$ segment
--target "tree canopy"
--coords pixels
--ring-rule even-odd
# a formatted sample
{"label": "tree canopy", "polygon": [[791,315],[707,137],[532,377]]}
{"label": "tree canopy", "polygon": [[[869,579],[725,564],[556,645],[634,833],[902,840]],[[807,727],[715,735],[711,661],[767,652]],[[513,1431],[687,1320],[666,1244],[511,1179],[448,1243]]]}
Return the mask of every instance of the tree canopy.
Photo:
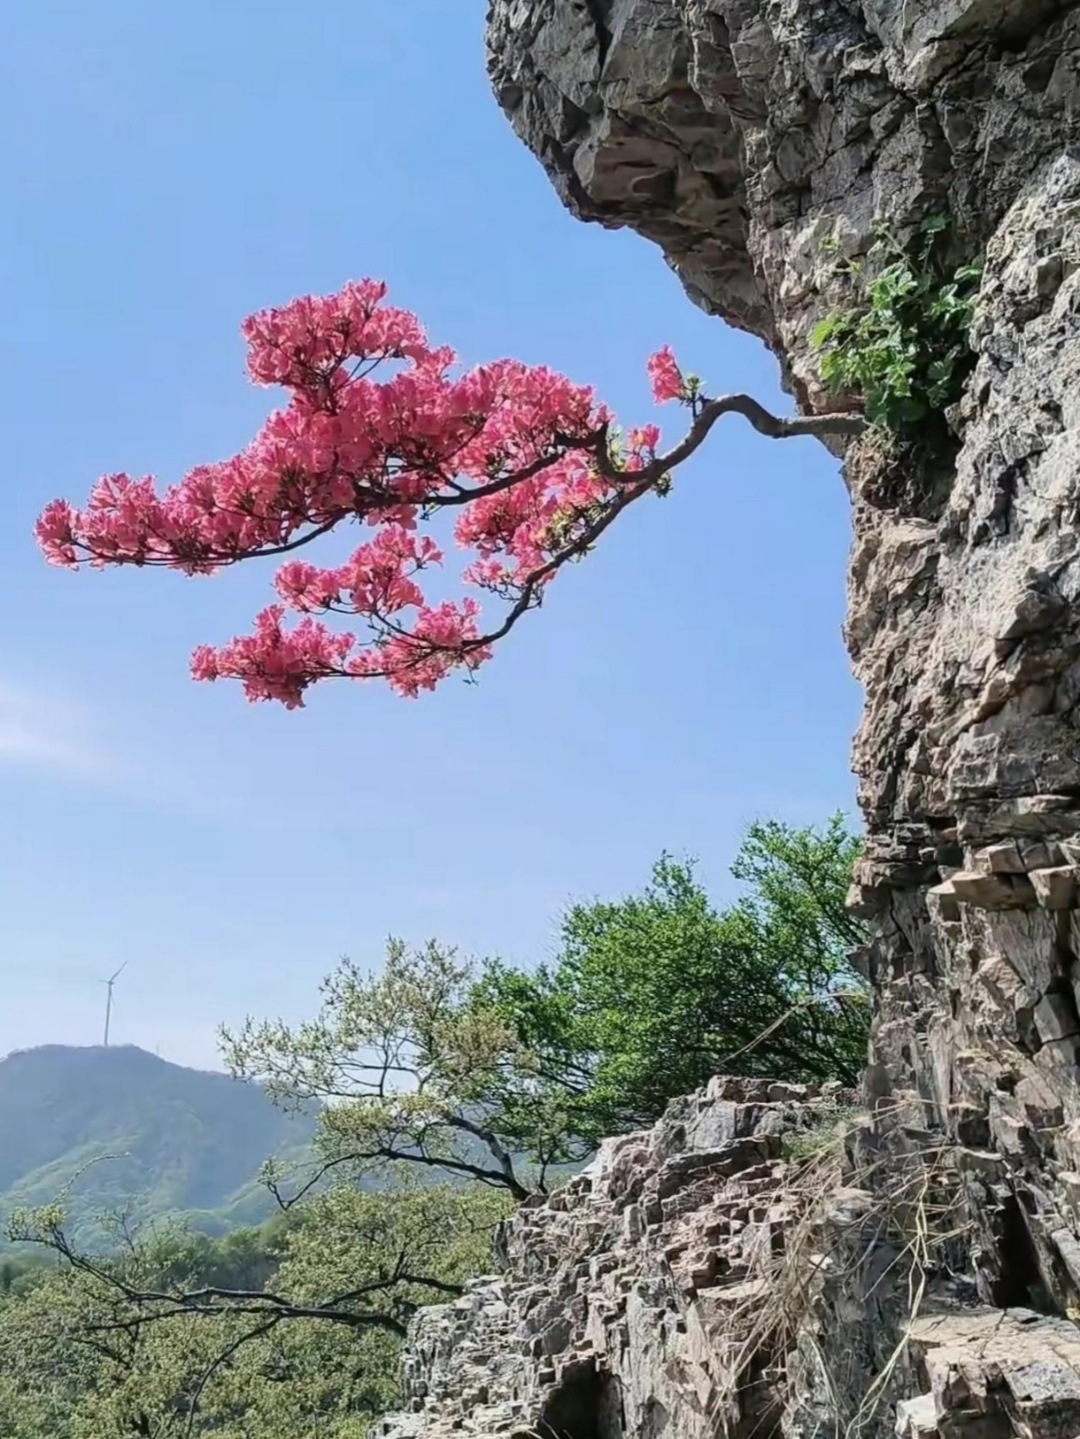
{"label": "tree canopy", "polygon": [[822,830],[767,822],[752,825],[732,869],[745,893],[726,909],[716,910],[689,862],[662,856],[643,892],[620,900],[574,904],[563,919],[556,961],[523,972],[494,959],[475,966],[434,942],[416,951],[392,940],[383,970],[369,974],[346,960],[326,983],[321,1013],[300,1027],[250,1019],[238,1033],[225,1033],[225,1053],[235,1073],[264,1082],[271,1096],[288,1105],[321,1101],[321,1173],[402,1164],[506,1189],[516,1199],[545,1186],[551,1170],[583,1160],[603,1135],[654,1122],[670,1099],[702,1085],[717,1071],[854,1084],[864,1059],[869,1017],[868,992],[848,956],[867,937],[864,926],[845,912],[844,897],[859,844],[837,815]]}
{"label": "tree canopy", "polygon": [[233,1073],[265,1083],[269,1095],[283,1105],[322,1104],[318,1142],[324,1162],[299,1192],[329,1172],[348,1172],[355,1177],[396,1164],[503,1189],[519,1200],[544,1181],[550,1167],[576,1162],[587,1155],[590,1143],[575,1133],[567,1113],[564,1086],[550,1083],[532,1053],[493,1006],[474,1002],[477,968],[434,941],[416,950],[391,939],[382,968],[369,973],[347,960],[325,981],[322,1008],[315,1020],[299,1026],[249,1019],[238,1032],[223,1031],[223,1051]]}
{"label": "tree canopy", "polygon": [[219,1439],[291,1439],[314,1432],[329,1439],[355,1439],[398,1398],[398,1353],[406,1322],[418,1306],[458,1294],[465,1280],[487,1267],[492,1231],[506,1207],[492,1191],[441,1185],[368,1195],[342,1185],[313,1197],[284,1224],[217,1241],[160,1226],[132,1235],[112,1254],[89,1256],[70,1247],[59,1211],[48,1208],[17,1217],[13,1233],[50,1251],[56,1263],[23,1273],[17,1287],[0,1299],[0,1432],[8,1439],[183,1439],[212,1432]]}
{"label": "tree canopy", "polygon": [[773,821],[751,825],[732,871],[746,887],[744,895],[722,911],[714,908],[691,863],[663,855],[643,892],[620,900],[575,904],[565,916],[557,958],[528,972],[489,962],[473,999],[498,1013],[550,1079],[564,1084],[575,1130],[590,1139],[654,1122],[670,1099],[699,1087],[717,1072],[855,1084],[864,1061],[869,1020],[869,991],[848,957],[868,937],[864,926],[845,912],[844,899],[859,844],[837,815],[823,829],[797,828]]}

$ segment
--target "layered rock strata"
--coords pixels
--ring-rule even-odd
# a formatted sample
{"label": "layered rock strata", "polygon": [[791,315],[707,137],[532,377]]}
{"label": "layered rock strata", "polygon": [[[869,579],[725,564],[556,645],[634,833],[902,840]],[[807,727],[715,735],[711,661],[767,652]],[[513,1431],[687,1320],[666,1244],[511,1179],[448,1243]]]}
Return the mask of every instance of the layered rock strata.
{"label": "layered rock strata", "polygon": [[974,1280],[954,1267],[967,1253],[962,1170],[951,1153],[892,1165],[887,1199],[861,1157],[862,1186],[842,1140],[874,1128],[852,1111],[853,1095],[757,1081],[722,1079],[672,1107],[654,1130],[607,1141],[590,1167],[550,1196],[519,1209],[500,1238],[502,1273],[474,1282],[460,1301],[422,1311],[414,1325],[404,1368],[406,1411],[382,1422],[379,1439],[527,1439],[660,1439],[752,1439],[773,1434],[901,1433],[902,1438],[1072,1433],[1080,1419],[1080,1333],[1072,1323],[1019,1307],[1000,1309],[981,1303]]}
{"label": "layered rock strata", "polygon": [[[876,224],[904,243],[928,215],[948,215],[953,259],[985,265],[972,334],[973,368],[960,401],[916,442],[872,434],[843,453],[853,521],[846,638],[866,702],[853,756],[868,839],[852,900],[879,934],[861,959],[879,998],[862,1124],[852,1130],[834,1220],[815,1212],[824,1256],[842,1256],[846,1235],[870,1235],[834,1275],[816,1272],[801,1339],[730,1359],[740,1333],[741,1244],[792,1245],[805,1231],[804,1195],[780,1218],[756,1209],[784,1211],[785,1160],[759,1126],[781,1101],[715,1090],[694,1114],[743,1105],[742,1132],[698,1145],[693,1122],[670,1155],[671,1126],[609,1146],[589,1175],[510,1225],[506,1275],[418,1327],[410,1380],[413,1431],[538,1432],[578,1439],[624,1434],[840,1434],[896,1422],[904,1435],[1052,1436],[1080,1433],[1080,1241],[1080,60],[1080,5],[1059,0],[490,0],[489,67],[498,100],[566,204],[583,219],[632,228],[658,246],[696,304],[760,337],[774,352],[797,407],[812,412],[859,403],[825,393],[809,332],[826,313],[858,301],[836,260],[866,257]],[[919,1304],[899,1299],[875,1267],[904,1251],[913,1215],[885,1224],[881,1202],[927,1172],[961,1209],[948,1237],[921,1258]],[[665,1194],[665,1164],[700,1151],[714,1156]],[[870,1390],[877,1395],[872,1421],[859,1407]]]}
{"label": "layered rock strata", "polygon": [[880,936],[863,960],[881,998],[870,1087],[908,1126],[992,1150],[1000,1158],[995,1224],[1012,1242],[988,1241],[979,1263],[985,1295],[1047,1294],[1061,1312],[1080,1296],[1080,1270],[1064,1237],[1076,1231],[1080,1169],[1078,868],[1080,864],[1080,10],[1046,0],[493,0],[487,25],[493,87],[519,136],[544,164],[560,196],[581,218],[632,227],[659,245],[694,300],[772,346],[801,408],[829,407],[808,336],[817,319],[853,298],[835,257],[865,255],[875,223],[903,241],[928,214],[947,214],[957,256],[986,264],[973,335],[975,366],[961,402],[921,446],[870,435],[845,455],[854,522],[846,637],[866,702],[854,754],[868,841],[853,902],[880,922]]}

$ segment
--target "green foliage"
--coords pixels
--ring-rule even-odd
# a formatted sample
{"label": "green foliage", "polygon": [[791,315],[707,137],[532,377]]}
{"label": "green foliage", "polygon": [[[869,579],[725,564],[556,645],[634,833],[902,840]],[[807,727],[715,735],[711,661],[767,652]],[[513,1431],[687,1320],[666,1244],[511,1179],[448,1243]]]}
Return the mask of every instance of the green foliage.
{"label": "green foliage", "polygon": [[[232,1289],[259,1290],[275,1276],[290,1241],[290,1231],[296,1228],[291,1215],[282,1213],[261,1226],[237,1228],[217,1238],[192,1230],[182,1221],[156,1221],[138,1233],[134,1247],[143,1257],[155,1283],[169,1287],[181,1286],[196,1279],[203,1284]],[[133,1244],[128,1236],[118,1234],[117,1241],[108,1246],[108,1252],[115,1254],[126,1251],[129,1261]],[[39,1231],[42,1210],[34,1214]],[[13,1225],[19,1225],[20,1214],[13,1216]],[[65,1219],[61,1213],[59,1228]]]}
{"label": "green foliage", "polygon": [[827,315],[812,331],[811,344],[820,354],[821,379],[832,391],[862,395],[867,419],[875,425],[898,432],[920,423],[954,403],[973,364],[969,334],[982,267],[966,264],[946,274],[940,259],[941,239],[948,227],[947,219],[936,217],[923,222],[911,251],[906,251],[880,227],[870,252],[872,274],[855,261],[847,267],[855,284],[854,304]]}
{"label": "green foliage", "polygon": [[[233,1073],[265,1082],[268,1094],[286,1106],[321,1103],[318,1143],[328,1173],[347,1169],[354,1181],[386,1175],[387,1165],[400,1165],[500,1187],[519,1199],[525,1197],[551,1166],[575,1162],[587,1151],[567,1125],[563,1097],[536,1068],[533,1056],[493,1008],[473,1004],[474,969],[434,941],[417,950],[391,939],[382,970],[368,975],[348,960],[325,982],[323,1004],[317,1019],[299,1026],[249,1020],[239,1032],[222,1031],[224,1053]],[[528,1174],[522,1164],[522,1149],[540,1166],[540,1174]]]}
{"label": "green foliage", "polygon": [[[527,974],[492,961],[477,970],[434,942],[417,951],[392,941],[382,970],[370,975],[345,962],[326,982],[319,1016],[298,1027],[254,1021],[222,1038],[233,1071],[261,1081],[284,1109],[319,1112],[315,1162],[287,1187],[280,1164],[264,1174],[286,1206],[271,1223],[214,1238],[171,1221],[141,1225],[122,1215],[97,1229],[103,1247],[91,1254],[68,1234],[64,1201],[16,1213],[11,1236],[23,1243],[0,1274],[0,1434],[6,1439],[305,1439],[361,1439],[373,1419],[397,1402],[398,1353],[408,1320],[418,1305],[445,1300],[487,1265],[492,1231],[514,1200],[586,1156],[601,1136],[655,1120],[669,1100],[721,1071],[795,1079],[853,1081],[862,1063],[868,1017],[867,994],[846,957],[867,936],[843,905],[857,843],[837,816],[822,831],[762,822],[750,829],[732,870],[745,893],[725,910],[713,907],[689,863],[662,856],[644,892],[615,902],[578,903],[565,915],[557,960]],[[839,1121],[799,1140],[808,1156],[837,1143]],[[410,1175],[404,1189],[363,1187]],[[36,1244],[50,1263],[28,1262]]]}
{"label": "green foliage", "polygon": [[840,1156],[845,1140],[860,1116],[860,1111],[854,1108],[838,1107],[819,1118],[816,1124],[808,1129],[787,1134],[782,1139],[784,1156],[795,1162],[819,1161],[829,1156]]}
{"label": "green foliage", "polygon": [[383,970],[369,976],[347,962],[327,981],[319,1017],[299,1027],[252,1021],[223,1041],[233,1071],[259,1079],[284,1105],[322,1102],[318,1143],[325,1170],[368,1182],[401,1165],[503,1188],[519,1200],[561,1168],[582,1161],[604,1135],[652,1123],[672,1098],[698,1087],[719,1071],[803,1080],[856,1082],[865,1056],[870,1001],[847,956],[867,935],[843,906],[858,845],[837,816],[821,831],[765,822],[751,827],[733,869],[747,892],[718,913],[688,864],[662,857],[645,892],[619,901],[575,905],[564,919],[558,960],[526,974],[492,959],[478,973],[434,942],[417,951],[392,941]]}
{"label": "green foliage", "polygon": [[23,1293],[42,1277],[42,1271],[49,1263],[48,1257],[35,1253],[8,1253],[0,1257],[0,1301],[9,1296]]}
{"label": "green foliage", "polygon": [[564,1093],[569,1125],[586,1140],[654,1122],[670,1099],[702,1085],[717,1071],[801,1081],[841,1080],[855,1084],[864,1059],[870,1005],[863,981],[848,963],[849,951],[866,940],[866,930],[846,913],[843,902],[859,844],[836,816],[822,831],[770,822],[752,825],[732,871],[748,892],[727,910],[715,911],[690,864],[662,856],[644,893],[618,901],[574,905],[563,923],[561,951],[554,963],[524,974],[492,961],[474,995],[476,1005],[495,1009],[535,1057],[536,1068]]}
{"label": "green foliage", "polygon": [[253,1086],[239,1084],[222,1073],[206,1073],[173,1065],[134,1047],[46,1047],[15,1053],[0,1062],[0,1218],[15,1207],[34,1207],[62,1195],[71,1236],[85,1247],[100,1248],[107,1240],[102,1214],[123,1210],[136,1222],[184,1212],[194,1226],[212,1233],[266,1219],[275,1206],[258,1179],[258,1168],[269,1152],[299,1160],[310,1144],[316,1126],[309,1115],[286,1116]]}
{"label": "green foliage", "polygon": [[[284,1221],[235,1239],[212,1240],[163,1226],[131,1239],[125,1250],[98,1257],[66,1252],[59,1213],[48,1209],[21,1217],[19,1233],[35,1235],[61,1257],[18,1294],[0,1300],[0,1433],[7,1439],[176,1439],[212,1433],[220,1439],[361,1439],[372,1419],[397,1402],[400,1328],[419,1304],[443,1301],[488,1262],[492,1229],[505,1211],[505,1200],[489,1191],[430,1185],[424,1189],[371,1195],[340,1187],[313,1197]],[[266,1276],[253,1294],[246,1290],[254,1262]]]}

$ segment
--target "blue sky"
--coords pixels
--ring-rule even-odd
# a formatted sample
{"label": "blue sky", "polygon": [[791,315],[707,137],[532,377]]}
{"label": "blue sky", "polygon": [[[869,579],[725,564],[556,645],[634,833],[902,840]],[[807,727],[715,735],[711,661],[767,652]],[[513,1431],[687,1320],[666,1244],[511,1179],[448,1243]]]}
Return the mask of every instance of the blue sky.
{"label": "blue sky", "polygon": [[5,134],[2,329],[5,524],[0,539],[0,933],[0,1051],[46,1042],[94,1043],[104,1007],[100,979],[122,962],[113,1035],[186,1063],[213,1064],[215,1025],[251,1012],[299,1017],[313,1008],[318,980],[342,954],[377,962],[386,935],[432,936],[525,963],[550,951],[559,911],[570,897],[622,894],[640,885],[661,848],[693,853],[719,899],[742,826],[759,813],[809,822],[853,803],[847,756],[859,699],[840,643],[848,503],[834,463],[812,440],[770,444],[733,418],[680,476],[674,496],[632,510],[588,561],[560,578],[541,614],[519,627],[474,688],[454,682],[414,704],[369,687],[325,686],[300,713],[247,704],[232,686],[193,686],[185,669],[192,646],[240,633],[268,597],[271,566],[252,564],[207,582],[157,572],[67,575],[44,566],[29,535],[40,505],[58,494],[81,500],[96,474],[121,469],[175,479],[190,465],[240,449],[275,398],[246,384],[238,323],[251,310],[372,274],[469,363],[513,353],[593,383],[628,423],[661,418],[669,435],[680,416],[651,407],[643,362],[664,341],[717,392],[739,387],[786,407],[766,350],[692,308],[654,247],[571,220],[489,96],[483,66],[481,6],[458,0],[193,1],[153,7],[136,0],[40,0],[11,12],[0,57],[0,109]]}

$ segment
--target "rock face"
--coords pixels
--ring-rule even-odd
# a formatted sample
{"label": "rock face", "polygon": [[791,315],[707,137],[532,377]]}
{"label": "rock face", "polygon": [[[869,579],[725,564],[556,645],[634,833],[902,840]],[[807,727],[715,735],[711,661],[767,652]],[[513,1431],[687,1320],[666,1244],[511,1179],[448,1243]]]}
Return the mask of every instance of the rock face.
{"label": "rock face", "polygon": [[869,840],[854,901],[882,930],[866,960],[881,999],[873,1060],[905,1123],[991,1148],[1003,1158],[1002,1223],[1030,1235],[1030,1267],[991,1244],[982,1258],[985,1292],[1047,1291],[1061,1310],[1080,1299],[1080,1285],[1053,1236],[1073,1229],[1080,1188],[1078,868],[1080,828],[1080,8],[1047,0],[494,0],[489,13],[490,66],[496,91],[518,134],[543,162],[562,198],[583,218],[633,227],[659,244],[695,300],[773,347],[803,408],[826,406],[807,336],[813,323],[842,301],[834,255],[864,253],[875,220],[902,238],[930,213],[949,214],[958,258],[982,258],[986,267],[973,334],[977,364],[948,431],[922,448],[865,439],[845,456],[854,525],[846,638],[867,699],[854,757]]}
{"label": "rock face", "polygon": [[[760,1081],[717,1079],[699,1094],[675,1103],[654,1130],[606,1141],[593,1164],[544,1202],[524,1206],[507,1224],[499,1246],[504,1272],[475,1282],[461,1300],[419,1313],[403,1369],[407,1410],[380,1423],[378,1439],[529,1439],[705,1439],[846,1433],[997,1436],[1013,1432],[1066,1436],[1080,1426],[1080,1332],[1072,1323],[1019,1307],[999,1310],[980,1302],[974,1284],[951,1271],[966,1251],[957,1220],[963,1205],[963,1165],[939,1159],[889,1160],[890,1193],[844,1182],[852,1163],[837,1142],[851,1118],[852,1095]],[[912,1299],[933,1274],[932,1294]],[[874,1176],[864,1156],[858,1161],[865,1180]]]}
{"label": "rock face", "polygon": [[[972,336],[975,364],[961,400],[919,444],[867,436],[843,454],[854,516],[846,638],[866,701],[853,755],[868,838],[852,901],[879,929],[864,961],[880,1001],[865,1092],[871,1117],[851,1141],[843,1183],[882,1202],[922,1173],[948,1174],[963,1202],[949,1250],[921,1264],[923,1309],[905,1316],[864,1266],[892,1240],[877,1231],[841,1295],[820,1274],[792,1348],[768,1341],[746,1371],[766,1399],[746,1401],[721,1315],[742,1278],[721,1234],[733,1185],[756,1184],[777,1156],[758,1154],[740,1180],[707,1168],[684,1189],[694,1250],[724,1259],[688,1298],[676,1265],[662,1259],[681,1222],[663,1207],[635,1239],[637,1203],[619,1195],[661,1183],[653,1140],[622,1141],[558,1208],[526,1211],[511,1229],[508,1277],[469,1297],[499,1364],[486,1366],[487,1398],[452,1403],[462,1342],[433,1320],[421,1324],[413,1387],[421,1429],[518,1401],[480,1424],[588,1438],[615,1433],[848,1433],[855,1390],[876,1391],[903,1434],[1062,1435],[1080,1433],[1080,1367],[1072,1316],[1080,1315],[1080,411],[1080,4],[1061,0],[490,0],[489,65],[498,100],[568,206],[583,219],[633,228],[657,244],[697,304],[758,336],[775,352],[798,407],[811,412],[854,403],[825,395],[808,335],[816,320],[851,298],[834,257],[864,255],[877,221],[903,242],[928,214],[948,214],[955,258],[985,263]],[[554,1418],[542,1407],[563,1382],[560,1354],[591,1396],[589,1426]],[[858,1351],[847,1390],[814,1379],[812,1350],[834,1361],[853,1337]],[[524,1293],[549,1282],[557,1299],[532,1330]]]}
{"label": "rock face", "polygon": [[928,213],[949,212],[971,253],[981,252],[1038,168],[1080,138],[1080,28],[1073,4],[1052,0],[492,0],[488,18],[489,67],[497,96],[522,141],[540,158],[563,201],[583,219],[633,228],[659,245],[696,303],[766,340],[783,363],[801,400],[822,401],[805,341],[810,326],[832,299],[821,241],[829,236],[849,256],[865,249],[874,219],[900,233]]}
{"label": "rock face", "polygon": [[[507,1224],[501,1247],[506,1272],[477,1282],[458,1303],[424,1311],[415,1327],[403,1379],[413,1413],[390,1420],[383,1433],[398,1439],[414,1434],[541,1435],[571,1439],[614,1439],[624,1434],[706,1439],[724,1430],[747,1436],[759,1432],[786,1400],[767,1369],[769,1342],[757,1343],[752,1382],[738,1392],[730,1379],[762,1313],[767,1279],[807,1197],[791,1183],[791,1148],[828,1133],[849,1096],[760,1081],[714,1080],[704,1092],[675,1103],[654,1130],[606,1141],[591,1166],[541,1204],[525,1207]],[[832,1222],[862,1229],[872,1197],[854,1190],[828,1196]]]}

